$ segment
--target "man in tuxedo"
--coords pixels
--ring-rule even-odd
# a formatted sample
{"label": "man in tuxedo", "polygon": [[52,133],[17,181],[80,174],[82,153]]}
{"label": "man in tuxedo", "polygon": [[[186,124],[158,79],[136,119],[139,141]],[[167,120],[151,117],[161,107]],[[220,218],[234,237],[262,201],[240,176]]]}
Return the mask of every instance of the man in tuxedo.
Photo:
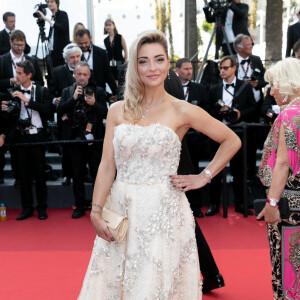
{"label": "man in tuxedo", "polygon": [[[180,58],[176,63],[176,72],[181,82],[182,88],[184,93],[184,97],[185,101],[198,106],[206,110],[207,98],[207,91],[206,87],[201,84],[196,83],[191,81],[193,72],[192,64],[189,59],[185,58]],[[189,153],[194,169],[192,173],[199,174],[199,161],[204,158],[203,153],[207,152],[206,145],[207,147],[208,138],[202,134],[190,134],[186,135],[186,140],[188,147]],[[198,190],[193,190],[186,193],[195,217],[204,217],[200,207],[201,202],[199,192]],[[189,133],[193,132],[192,128]]]}
{"label": "man in tuxedo", "polygon": [[[252,122],[256,109],[256,102],[254,98],[252,87],[250,83],[237,79],[235,75],[237,67],[237,63],[234,56],[224,56],[220,62],[220,75],[223,81],[210,89],[208,98],[209,102],[210,111],[213,116],[227,125],[239,123],[243,121],[248,122]],[[233,187],[235,199],[235,211],[238,212],[243,213],[243,195],[242,172],[242,149],[231,159],[230,167],[233,178]],[[220,173],[211,181],[211,187],[215,192],[215,197],[211,198],[211,205],[219,207],[221,186],[222,174]],[[249,214],[253,214],[253,212],[249,210]]]}
{"label": "man in tuxedo", "polygon": [[40,16],[40,19],[44,20],[50,24],[48,39],[49,43],[48,44],[52,60],[53,67],[58,67],[56,66],[64,65],[64,60],[62,55],[63,49],[66,45],[70,43],[69,32],[69,22],[68,15],[65,11],[59,10],[60,0],[47,0],[48,7],[52,14],[51,19],[45,16],[42,12],[38,10],[37,12]]}
{"label": "man in tuxedo", "polygon": [[[88,85],[91,74],[88,63],[80,61],[76,66],[74,72],[75,84],[63,90],[57,110],[63,121],[61,133],[61,138],[67,140],[87,140],[100,139],[104,137],[104,131],[103,119],[105,119],[107,114],[107,109],[104,91],[102,88],[94,86],[93,91]],[[74,144],[66,146],[66,152],[71,161],[72,170],[73,186],[76,208],[72,214],[72,218],[81,218],[85,213],[84,205],[86,201],[85,196],[85,189],[84,185],[85,169],[87,162],[89,165],[92,178],[95,180],[102,153],[102,145],[82,143],[83,144]]]}
{"label": "man in tuxedo", "polygon": [[[54,98],[52,102],[55,112],[56,110],[61,98],[62,90],[67,87],[71,86],[75,81],[74,75],[73,74],[76,64],[81,60],[82,52],[77,44],[71,43],[64,48],[63,52],[63,56],[65,60],[65,64],[54,68],[49,84],[49,89]],[[62,185],[70,185],[71,181],[71,167],[70,162],[66,153],[64,144],[62,147],[62,168],[63,178]],[[57,118],[58,128],[60,132],[62,125],[61,116],[58,116]]]}
{"label": "man in tuxedo", "polygon": [[[203,277],[202,293],[208,293],[212,290],[220,288],[225,286],[223,277],[220,273],[210,249],[198,223],[195,217],[195,233],[198,251],[198,255],[200,264],[200,270]],[[171,95],[178,99],[184,100],[184,96],[182,86],[182,82],[173,70],[169,68],[169,74],[165,80],[164,83],[165,90]],[[177,173],[183,175],[191,174],[195,172],[193,165],[190,158],[188,147],[186,141],[186,135],[182,141],[182,152],[181,150],[179,165]]]}
{"label": "man in tuxedo", "polygon": [[[300,6],[297,6],[295,11],[297,16],[298,20],[299,21],[292,25],[291,24],[288,28],[287,35],[287,42],[286,53],[286,57],[290,57],[291,55],[291,50],[293,50],[293,48],[294,44],[300,39]],[[295,52],[293,51],[291,56],[295,56]]]}
{"label": "man in tuxedo", "polygon": [[89,66],[92,73],[91,77],[91,81],[92,81],[98,86],[105,90],[105,84],[108,83],[113,95],[110,99],[116,101],[117,90],[117,86],[110,67],[109,64],[109,60],[107,54],[105,50],[92,44],[92,39],[90,33],[88,29],[79,29],[75,35],[77,43],[81,49],[83,53],[82,57],[82,61],[85,61]]}
{"label": "man in tuxedo", "polygon": [[[3,14],[3,21],[5,25],[5,28],[1,31],[0,32],[0,55],[2,55],[6,53],[11,49],[10,40],[10,35],[13,30],[15,30],[15,14],[11,12],[7,12]],[[26,42],[24,52],[26,54],[30,53],[31,49],[29,45]]]}
{"label": "man in tuxedo", "polygon": [[[10,41],[11,49],[5,54],[0,57],[0,92],[5,93],[7,92],[7,89],[12,88],[19,85],[16,76],[16,63],[27,60],[33,64],[35,71],[32,76],[31,80],[35,82],[35,84],[44,86],[44,83],[41,71],[37,62],[34,58],[27,56],[24,52],[26,40],[25,34],[19,30],[13,30],[10,36]],[[18,165],[16,162],[13,149],[10,150],[11,156],[11,164],[14,178],[16,179],[15,186],[19,185],[18,178],[19,180],[18,169]],[[4,152],[0,152],[1,157],[4,158]]]}
{"label": "man in tuxedo", "polygon": [[[233,45],[234,39],[238,34],[242,33],[250,36],[248,29],[248,16],[249,6],[246,4],[240,3],[240,0],[233,0],[230,4],[226,4],[224,10],[220,10],[210,6],[207,0],[204,0],[205,4],[203,10],[205,14],[206,21],[210,23],[216,22],[219,15],[221,24],[224,28],[229,44],[231,50],[234,55],[235,51]],[[223,55],[229,55],[230,53],[224,36],[220,25],[217,29],[216,36],[216,58],[218,58],[218,53],[221,45],[222,47]]]}
{"label": "man in tuxedo", "polygon": [[[45,142],[45,131],[47,124],[47,116],[51,108],[51,98],[48,89],[32,83],[31,79],[35,72],[33,64],[28,60],[24,60],[16,63],[16,78],[19,89],[14,91],[12,97],[12,101],[16,101],[20,104],[20,109],[9,112],[9,107],[5,101],[2,101],[2,110],[8,114],[8,121],[6,125],[7,128],[4,135],[7,143],[20,143]],[[24,147],[15,147],[15,155],[19,170],[21,194],[21,201],[23,210],[16,220],[23,220],[33,216],[34,211],[33,202],[33,197],[31,181],[33,175],[36,182],[37,211],[39,219],[43,220],[48,217],[46,212],[47,204],[47,191],[45,174],[44,170],[45,160],[45,151],[44,146],[28,146]]]}
{"label": "man in tuxedo", "polygon": [[14,30],[11,34],[10,39],[11,50],[5,54],[0,57],[0,92],[6,92],[8,88],[11,88],[19,84],[18,83],[16,77],[16,63],[25,60],[29,60],[33,64],[35,71],[31,80],[35,82],[35,84],[44,86],[44,83],[41,71],[37,62],[35,59],[24,54],[25,44],[26,39],[25,35],[22,31],[18,30]]}
{"label": "man in tuxedo", "polygon": [[[251,38],[248,36],[243,34],[239,34],[235,39],[234,43],[234,47],[237,53],[236,57],[237,61],[237,65],[236,76],[239,80],[243,80],[251,84],[254,96],[257,106],[255,114],[250,122],[259,122],[260,117],[261,113],[261,107],[264,99],[263,92],[263,88],[268,84],[264,79],[265,69],[261,60],[259,56],[252,55],[252,51],[253,47]],[[259,135],[261,134],[261,130],[257,128],[248,128],[248,138],[249,142],[247,151],[248,157],[248,180],[255,180],[257,171],[256,168],[256,150],[260,147],[257,142],[260,140]]]}

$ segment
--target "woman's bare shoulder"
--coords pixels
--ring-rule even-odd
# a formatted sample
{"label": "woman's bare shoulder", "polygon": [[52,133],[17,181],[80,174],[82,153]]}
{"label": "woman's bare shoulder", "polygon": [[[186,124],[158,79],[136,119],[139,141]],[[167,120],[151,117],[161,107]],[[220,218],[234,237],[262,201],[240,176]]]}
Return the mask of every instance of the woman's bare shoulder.
{"label": "woman's bare shoulder", "polygon": [[122,106],[124,101],[117,101],[110,106],[108,111],[107,120],[109,120],[116,124],[117,125],[122,122]]}

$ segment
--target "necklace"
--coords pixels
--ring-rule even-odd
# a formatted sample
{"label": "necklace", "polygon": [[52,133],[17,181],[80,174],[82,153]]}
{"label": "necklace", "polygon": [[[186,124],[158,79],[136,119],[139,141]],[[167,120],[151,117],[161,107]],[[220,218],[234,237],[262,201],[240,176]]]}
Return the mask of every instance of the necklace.
{"label": "necklace", "polygon": [[166,98],[168,94],[166,93],[164,97],[156,103],[148,106],[146,106],[146,110],[145,111],[142,115],[142,118],[146,118],[151,110],[156,107],[163,102]]}
{"label": "necklace", "polygon": [[286,109],[292,105],[299,100],[300,100],[300,97],[297,97],[292,100],[291,101],[285,108]]}

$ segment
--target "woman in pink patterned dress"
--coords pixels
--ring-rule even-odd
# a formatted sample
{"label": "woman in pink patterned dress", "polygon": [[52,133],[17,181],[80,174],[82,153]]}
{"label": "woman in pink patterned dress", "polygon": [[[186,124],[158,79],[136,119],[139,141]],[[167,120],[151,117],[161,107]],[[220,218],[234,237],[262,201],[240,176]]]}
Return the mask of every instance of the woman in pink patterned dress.
{"label": "woman in pink patterned dress", "polygon": [[[299,272],[300,258],[300,147],[300,60],[293,58],[287,58],[277,63],[266,72],[265,79],[271,83],[271,94],[281,108],[281,112],[278,116],[273,125],[266,140],[259,173],[262,183],[266,186],[268,199],[264,209],[258,216],[258,219],[264,216],[267,226],[272,268],[272,282],[274,299],[300,299],[300,276]],[[282,197],[287,198],[291,213],[287,219],[281,219],[278,207],[278,203]]]}

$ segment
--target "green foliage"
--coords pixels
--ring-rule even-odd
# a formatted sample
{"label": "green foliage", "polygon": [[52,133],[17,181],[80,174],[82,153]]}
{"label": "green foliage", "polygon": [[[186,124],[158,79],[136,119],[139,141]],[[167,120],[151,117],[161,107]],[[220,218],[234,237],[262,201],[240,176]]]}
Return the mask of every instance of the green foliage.
{"label": "green foliage", "polygon": [[202,24],[202,30],[206,31],[204,32],[212,33],[213,28],[213,24],[212,23],[208,23],[204,18],[204,20]]}

